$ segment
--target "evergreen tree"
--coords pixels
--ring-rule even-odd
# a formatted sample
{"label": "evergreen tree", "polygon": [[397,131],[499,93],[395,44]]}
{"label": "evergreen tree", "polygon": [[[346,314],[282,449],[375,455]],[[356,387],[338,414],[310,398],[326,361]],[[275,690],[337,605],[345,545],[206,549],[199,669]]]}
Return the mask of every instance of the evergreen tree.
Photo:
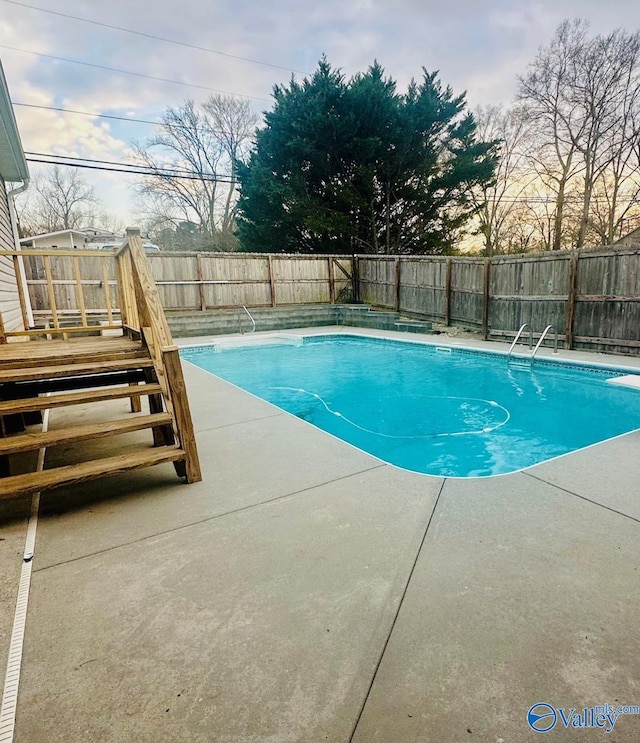
{"label": "evergreen tree", "polygon": [[265,127],[257,132],[256,142],[247,165],[237,164],[241,187],[238,233],[243,251],[328,253],[401,253],[452,252],[459,232],[477,208],[469,197],[471,187],[490,183],[496,166],[496,142],[478,142],[473,117],[465,110],[465,95],[454,96],[450,88],[442,89],[436,74],[423,71],[422,84],[412,82],[403,96],[378,63],[348,81],[323,58],[311,78],[274,88],[274,109],[265,115]]}

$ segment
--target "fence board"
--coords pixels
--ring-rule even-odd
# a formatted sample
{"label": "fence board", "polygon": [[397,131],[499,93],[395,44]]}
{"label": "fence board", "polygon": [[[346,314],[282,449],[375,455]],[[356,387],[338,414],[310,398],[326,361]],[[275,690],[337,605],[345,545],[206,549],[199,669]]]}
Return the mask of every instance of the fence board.
{"label": "fence board", "polygon": [[359,264],[360,296],[363,302],[375,306],[387,308],[395,308],[395,266],[394,259],[389,257],[380,258],[360,257]]}
{"label": "fence board", "polygon": [[402,259],[402,277],[400,303],[400,311],[412,314],[420,314],[434,318],[445,318],[446,260],[440,259],[427,260],[413,259]]}

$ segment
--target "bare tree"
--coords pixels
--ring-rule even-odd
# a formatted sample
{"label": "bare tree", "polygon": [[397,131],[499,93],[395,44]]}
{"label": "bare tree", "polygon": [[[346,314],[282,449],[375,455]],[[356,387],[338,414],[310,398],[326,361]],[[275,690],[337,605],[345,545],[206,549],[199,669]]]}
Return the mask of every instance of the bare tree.
{"label": "bare tree", "polygon": [[249,153],[249,149],[253,134],[258,121],[257,115],[252,111],[248,102],[234,98],[217,95],[210,97],[203,106],[210,119],[211,125],[217,136],[226,159],[229,164],[232,183],[227,189],[227,194],[224,204],[221,227],[224,233],[232,232],[235,224],[236,206],[235,194],[236,168],[238,161],[244,162]]}
{"label": "bare tree", "polygon": [[515,107],[505,111],[499,106],[478,107],[475,113],[478,129],[478,135],[482,141],[499,141],[499,160],[493,183],[475,189],[472,193],[472,197],[478,209],[479,231],[483,237],[485,245],[484,253],[489,256],[497,252],[512,252],[509,236],[513,229],[514,216],[521,217],[520,203],[527,190],[536,176],[528,166],[527,152],[528,146],[528,131],[526,119],[521,108]]}
{"label": "bare tree", "polygon": [[622,234],[624,227],[640,210],[640,64],[638,60],[640,48],[637,36],[626,38],[627,58],[624,73],[619,84],[617,108],[602,148],[601,164],[593,185],[593,200],[589,214],[588,227],[595,231],[598,241],[604,244],[611,244]]}
{"label": "bare tree", "polygon": [[576,108],[581,108],[586,125],[582,141],[576,142],[584,161],[584,182],[583,205],[576,245],[582,248],[586,236],[593,193],[596,182],[613,166],[616,173],[614,184],[624,175],[624,161],[629,142],[629,131],[627,122],[638,99],[638,81],[637,76],[640,47],[640,37],[619,30],[605,37],[597,36],[586,45],[583,51],[574,97]]}
{"label": "bare tree", "polygon": [[136,143],[132,145],[136,159],[153,173],[139,181],[138,191],[149,222],[159,231],[185,223],[196,224],[202,239],[201,247],[215,247],[219,249],[232,249],[235,245],[235,162],[244,156],[257,121],[257,116],[250,108],[247,102],[224,96],[212,96],[200,107],[190,100],[175,108],[169,106],[162,118],[159,134],[144,144]]}
{"label": "bare tree", "polygon": [[66,229],[75,229],[85,225],[94,219],[98,203],[94,189],[83,177],[79,168],[63,167],[56,165],[34,179],[33,188],[25,194],[20,211],[20,223],[22,232],[26,235],[50,232]]}
{"label": "bare tree", "polygon": [[562,23],[549,46],[541,50],[524,77],[520,78],[519,97],[538,129],[539,147],[534,158],[542,179],[555,193],[555,211],[552,249],[559,249],[564,241],[563,231],[568,187],[579,188],[581,205],[575,237],[575,247],[584,246],[589,231],[594,192],[598,183],[610,205],[605,236],[611,241],[621,206],[620,201],[632,172],[629,167],[634,133],[634,113],[638,108],[639,95],[640,35],[618,30],[606,36],[587,37],[588,23],[576,20]]}
{"label": "bare tree", "polygon": [[555,201],[551,249],[558,250],[562,247],[564,213],[567,190],[570,182],[580,170],[577,141],[581,139],[586,122],[575,110],[572,94],[572,85],[575,80],[577,60],[585,43],[587,25],[582,21],[564,21],[558,29],[549,47],[540,51],[525,76],[519,78],[519,99],[525,107],[528,117],[537,129],[538,145],[532,159],[542,180],[553,190]]}

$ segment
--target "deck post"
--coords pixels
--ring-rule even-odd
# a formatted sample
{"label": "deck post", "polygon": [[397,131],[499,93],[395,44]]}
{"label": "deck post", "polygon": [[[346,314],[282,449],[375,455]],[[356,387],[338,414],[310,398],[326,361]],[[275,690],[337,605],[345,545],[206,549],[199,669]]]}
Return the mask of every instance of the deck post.
{"label": "deck post", "polygon": [[179,442],[185,453],[185,464],[187,483],[200,482],[202,478],[192,420],[189,407],[187,393],[180,360],[178,347],[173,347],[162,349],[162,359],[171,398]]}
{"label": "deck post", "polygon": [[29,313],[31,308],[27,306],[27,293],[25,292],[26,280],[22,258],[16,255],[12,257],[20,305],[22,320],[24,329],[27,330],[33,323],[33,318],[29,316]]}

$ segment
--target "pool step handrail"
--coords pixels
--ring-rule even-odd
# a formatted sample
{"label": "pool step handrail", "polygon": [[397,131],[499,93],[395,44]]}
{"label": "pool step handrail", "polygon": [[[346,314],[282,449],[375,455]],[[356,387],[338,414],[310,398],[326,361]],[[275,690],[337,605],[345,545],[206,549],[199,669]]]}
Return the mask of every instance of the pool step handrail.
{"label": "pool step handrail", "polygon": [[[513,356],[513,351],[516,344],[527,326],[527,322],[520,327],[520,328],[508,351],[507,358],[508,362],[515,361],[532,364],[539,349],[543,343],[550,330],[554,329],[552,324],[547,325],[541,334],[535,346],[529,354],[525,354]],[[558,353],[558,334],[556,330],[555,336],[554,353]],[[531,347],[531,338],[533,334],[531,331],[530,336],[530,349]]]}
{"label": "pool step handrail", "polygon": [[[550,324],[545,327],[545,328],[540,337],[531,355],[531,359],[533,360],[536,354],[543,342],[545,338],[548,333],[554,326]],[[556,336],[556,353],[557,351],[557,334]]]}
{"label": "pool step handrail", "polygon": [[240,312],[241,308],[247,315],[251,321],[252,325],[251,333],[255,332],[256,328],[256,323],[254,318],[247,308],[244,304],[237,305],[237,313],[238,327],[241,335],[245,334],[240,321]]}
{"label": "pool step handrail", "polygon": [[507,355],[510,357],[518,341],[519,340],[528,324],[524,322],[519,329],[510,347]]}

